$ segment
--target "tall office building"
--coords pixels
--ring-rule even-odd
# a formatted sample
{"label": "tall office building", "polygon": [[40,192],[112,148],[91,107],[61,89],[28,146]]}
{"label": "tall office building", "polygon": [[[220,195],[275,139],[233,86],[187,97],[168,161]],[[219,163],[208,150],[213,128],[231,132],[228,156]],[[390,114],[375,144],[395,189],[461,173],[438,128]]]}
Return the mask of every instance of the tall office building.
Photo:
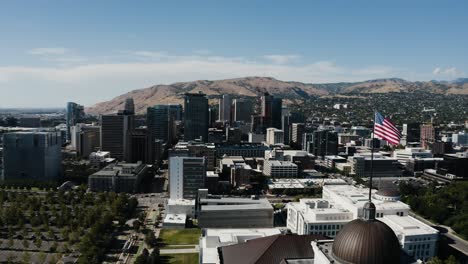
{"label": "tall office building", "polygon": [[101,146],[101,135],[100,137],[101,128],[98,126],[94,126],[82,124],[78,124],[71,127],[71,145],[74,150],[76,150],[78,156],[84,157],[88,157],[91,153],[97,151]]}
{"label": "tall office building", "polygon": [[135,107],[133,98],[126,98],[124,108],[124,114],[130,115],[134,115],[135,113]]}
{"label": "tall office building", "polygon": [[402,136],[401,143],[405,145],[409,143],[416,142],[420,142],[420,137],[421,131],[420,124],[418,123],[410,123],[406,124],[403,124]]}
{"label": "tall office building", "polygon": [[66,112],[66,122],[67,130],[66,137],[67,141],[70,141],[71,137],[70,132],[70,128],[80,122],[84,116],[84,107],[81,105],[77,104],[73,102],[69,102],[67,103]]}
{"label": "tall office building", "polygon": [[134,115],[125,115],[119,114],[117,115],[101,115],[101,149],[104,151],[110,151],[111,156],[121,161],[124,160],[126,151],[128,147],[128,132],[134,128]]}
{"label": "tall office building", "polygon": [[59,180],[61,173],[61,148],[62,140],[59,132],[17,132],[13,133],[7,133],[3,135],[4,151],[4,180],[16,179],[30,179],[43,181],[54,180]]}
{"label": "tall office building", "polygon": [[150,164],[154,163],[154,143],[151,139],[150,132],[145,128],[137,128],[129,131],[128,135],[127,143],[128,141],[128,146],[125,153],[125,158],[126,162],[133,163],[141,162],[143,163]]}
{"label": "tall office building", "polygon": [[281,123],[282,111],[282,99],[280,98],[273,98],[272,104],[272,108],[271,113],[272,113],[271,118],[271,125],[276,128],[281,129],[282,125]]}
{"label": "tall office building", "polygon": [[219,99],[219,120],[221,121],[225,121],[230,122],[231,120],[231,99],[230,95],[226,94],[225,94],[220,98]]}
{"label": "tall office building", "polygon": [[427,123],[429,124],[422,124],[420,128],[420,133],[421,147],[427,149],[435,142],[436,138],[436,133],[433,124]]}
{"label": "tall office building", "polygon": [[197,195],[199,189],[205,188],[206,168],[206,163],[204,157],[183,157],[177,156],[175,157],[170,157],[169,164],[169,171],[170,199],[176,200],[179,199],[195,199]]}
{"label": "tall office building", "polygon": [[156,105],[147,109],[147,127],[153,140],[160,140],[166,143],[171,143],[175,137],[174,122],[177,117],[178,112],[172,113],[171,110],[170,105]]}
{"label": "tall office building", "polygon": [[305,127],[303,123],[293,123],[291,126],[291,143],[292,143],[300,149],[302,149],[302,138],[305,131]]}
{"label": "tall office building", "polygon": [[265,132],[266,128],[272,127],[280,129],[282,128],[282,98],[276,98],[266,92],[261,98],[261,113],[263,129]]}
{"label": "tall office building", "polygon": [[196,94],[194,93],[186,93],[184,101],[184,140],[187,141],[200,139],[203,142],[207,142],[208,137],[208,133],[209,119],[208,121],[209,111],[208,100],[204,93],[200,93]]}
{"label": "tall office building", "polygon": [[282,130],[275,128],[267,128],[266,141],[266,143],[270,145],[283,144],[284,137],[284,133]]}
{"label": "tall office building", "polygon": [[336,132],[325,130],[319,130],[321,131],[317,131],[313,132],[313,138],[310,152],[316,156],[321,156],[323,157],[327,155],[337,155],[338,153],[338,136]]}
{"label": "tall office building", "polygon": [[250,101],[243,99],[234,99],[233,102],[232,107],[233,105],[232,113],[232,117],[233,121],[242,121],[246,123],[251,122],[251,116],[253,112],[253,107],[251,101]]}

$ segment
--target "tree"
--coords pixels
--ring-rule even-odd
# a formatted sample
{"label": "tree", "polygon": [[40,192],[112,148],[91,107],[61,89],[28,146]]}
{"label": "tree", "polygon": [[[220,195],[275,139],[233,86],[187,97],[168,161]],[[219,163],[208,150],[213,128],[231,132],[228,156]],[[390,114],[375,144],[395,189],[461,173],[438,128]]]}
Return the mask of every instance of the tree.
{"label": "tree", "polygon": [[145,236],[145,243],[150,246],[155,246],[157,241],[157,240],[153,231],[149,231]]}
{"label": "tree", "polygon": [[133,224],[133,228],[135,231],[139,231],[141,226],[141,222],[139,220],[135,220],[134,222],[133,220],[132,226]]}
{"label": "tree", "polygon": [[28,249],[29,247],[29,241],[25,238],[24,237],[22,244],[24,249]]}
{"label": "tree", "polygon": [[459,264],[458,260],[452,255],[451,255],[445,260],[445,264]]}
{"label": "tree", "polygon": [[39,263],[44,263],[47,257],[45,253],[44,252],[40,252],[38,256],[39,260]]}
{"label": "tree", "polygon": [[443,264],[443,261],[436,256],[436,257],[431,258],[427,263],[430,264]]}
{"label": "tree", "polygon": [[42,240],[40,238],[36,238],[36,240],[34,242],[35,246],[39,249],[41,248],[42,244]]}
{"label": "tree", "polygon": [[146,264],[148,263],[149,253],[147,249],[145,247],[142,252],[140,256],[138,256],[134,263],[137,264]]}
{"label": "tree", "polygon": [[25,264],[29,264],[31,261],[31,254],[29,252],[25,252],[22,256],[22,262]]}
{"label": "tree", "polygon": [[155,247],[152,252],[149,258],[148,263],[151,264],[157,264],[161,262],[160,259],[160,252],[159,247]]}

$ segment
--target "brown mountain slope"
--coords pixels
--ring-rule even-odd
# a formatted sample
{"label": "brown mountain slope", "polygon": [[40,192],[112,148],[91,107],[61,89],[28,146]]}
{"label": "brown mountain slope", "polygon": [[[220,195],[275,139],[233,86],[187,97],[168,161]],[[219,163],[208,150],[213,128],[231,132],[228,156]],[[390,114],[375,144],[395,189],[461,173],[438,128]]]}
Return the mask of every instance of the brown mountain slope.
{"label": "brown mountain slope", "polygon": [[144,113],[147,107],[158,104],[176,103],[183,104],[183,93],[192,92],[201,92],[206,94],[212,99],[224,94],[231,94],[235,96],[257,96],[267,92],[273,95],[284,98],[286,103],[294,102],[314,96],[327,96],[339,94],[354,94],[377,93],[404,92],[424,92],[442,94],[468,94],[468,83],[462,83],[456,84],[444,82],[412,82],[395,78],[364,81],[365,82],[349,83],[309,84],[298,82],[287,82],[267,77],[248,77],[242,78],[210,81],[208,80],[202,80],[190,82],[182,82],[169,85],[157,85],[147,88],[136,90],[130,92],[119,96],[109,101],[96,104],[86,110],[90,114],[101,114],[112,113],[122,109],[125,99],[130,97],[134,98],[137,113]]}
{"label": "brown mountain slope", "polygon": [[298,82],[286,82],[266,77],[249,77],[243,78],[220,80],[213,81],[203,80],[188,82],[175,83],[170,85],[158,85],[143,89],[135,90],[117,97],[109,101],[105,102],[99,103],[87,109],[88,113],[98,114],[113,113],[120,109],[123,109],[123,105],[126,98],[133,97],[137,113],[144,113],[147,107],[157,104],[176,103],[183,104],[183,95],[188,92],[194,93],[201,92],[209,96],[214,97],[224,94],[230,94],[238,96],[257,96],[266,92],[291,100],[306,98],[312,95],[325,95],[329,94],[328,90],[315,88],[313,84],[306,84]]}

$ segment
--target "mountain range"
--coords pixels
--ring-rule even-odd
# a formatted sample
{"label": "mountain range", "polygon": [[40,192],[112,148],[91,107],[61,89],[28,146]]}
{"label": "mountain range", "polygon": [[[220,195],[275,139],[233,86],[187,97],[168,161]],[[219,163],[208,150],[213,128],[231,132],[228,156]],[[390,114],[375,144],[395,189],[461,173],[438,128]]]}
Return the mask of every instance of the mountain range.
{"label": "mountain range", "polygon": [[135,103],[136,113],[145,113],[148,106],[159,104],[175,103],[183,104],[183,97],[185,93],[196,93],[201,92],[207,95],[211,99],[217,98],[223,94],[230,94],[234,96],[247,96],[252,97],[267,93],[284,98],[286,104],[294,102],[298,102],[311,97],[361,94],[398,92],[401,93],[413,93],[418,92],[443,94],[447,95],[454,94],[459,94],[468,95],[468,78],[461,78],[451,82],[442,81],[412,82],[397,78],[380,79],[357,82],[347,82],[337,83],[315,84],[279,80],[269,77],[247,77],[241,78],[209,81],[211,80],[201,80],[189,82],[180,82],[168,85],[156,85],[146,88],[134,90],[116,97],[108,101],[98,103],[86,109],[86,112],[92,114],[105,114],[117,112],[118,110],[123,109],[126,98],[132,97]]}

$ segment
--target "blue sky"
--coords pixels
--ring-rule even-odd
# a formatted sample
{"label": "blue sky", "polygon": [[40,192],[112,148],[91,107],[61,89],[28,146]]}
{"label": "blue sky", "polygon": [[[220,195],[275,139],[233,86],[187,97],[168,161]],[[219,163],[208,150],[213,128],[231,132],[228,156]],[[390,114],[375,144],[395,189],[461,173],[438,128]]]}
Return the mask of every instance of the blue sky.
{"label": "blue sky", "polygon": [[67,101],[75,101],[87,105],[112,98],[122,93],[156,84],[203,79],[219,79],[258,75],[303,82],[323,82],[356,81],[378,78],[398,77],[410,80],[454,79],[468,75],[468,1],[218,1],[29,1],[0,1],[0,107],[25,107],[62,106]]}

